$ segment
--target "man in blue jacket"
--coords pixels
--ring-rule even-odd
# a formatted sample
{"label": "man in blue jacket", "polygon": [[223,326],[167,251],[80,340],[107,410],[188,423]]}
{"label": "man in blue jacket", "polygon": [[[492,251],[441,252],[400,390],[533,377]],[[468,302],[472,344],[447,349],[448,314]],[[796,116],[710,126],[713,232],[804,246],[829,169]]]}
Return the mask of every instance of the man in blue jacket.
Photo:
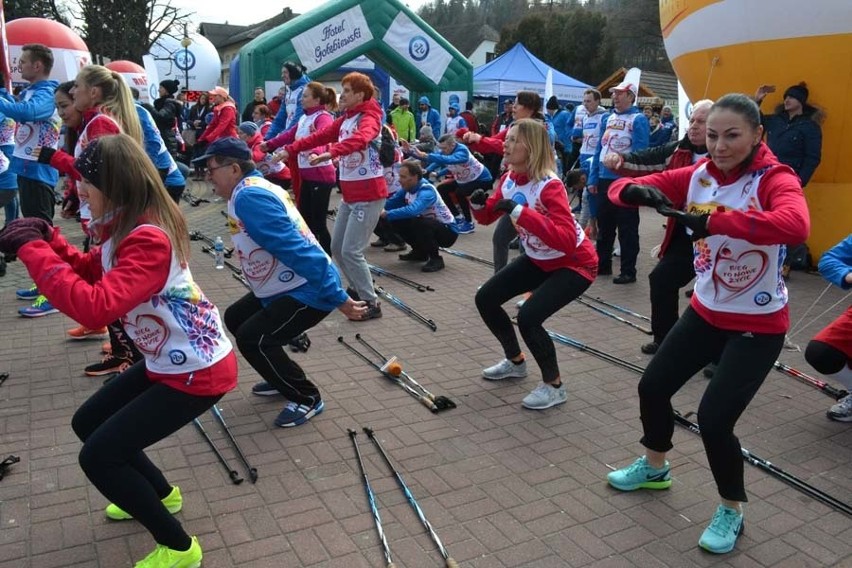
{"label": "man in blue jacket", "polygon": [[441,123],[441,116],[437,109],[432,108],[428,97],[422,96],[418,101],[419,110],[415,114],[417,132],[419,133],[421,128],[424,124],[428,124],[432,129],[432,131],[436,137],[442,132]]}
{"label": "man in blue jacket", "polygon": [[612,152],[626,153],[639,151],[649,147],[649,121],[635,104],[638,93],[638,78],[636,84],[625,81],[611,89],[613,108],[601,118],[600,135],[593,158],[589,179],[589,192],[598,195],[598,230],[597,251],[599,258],[598,275],[611,275],[613,246],[617,229],[621,252],[621,272],[613,281],[616,284],[636,283],[636,263],[639,251],[639,212],[637,208],[616,206],[607,197],[608,188],[619,176],[604,166],[602,162],[603,157]]}
{"label": "man in blue jacket", "polygon": [[448,247],[454,244],[458,236],[457,227],[453,216],[433,185],[423,179],[424,172],[418,162],[411,160],[401,163],[399,174],[400,189],[387,199],[375,232],[384,241],[396,244],[408,243],[412,249],[409,253],[399,255],[400,260],[413,261],[426,261],[421,270],[426,273],[440,271],[445,267],[443,259],[439,253],[439,247]]}
{"label": "man in blue jacket", "polygon": [[32,155],[33,150],[41,145],[56,149],[59,142],[61,121],[55,109],[54,94],[59,82],[49,80],[54,61],[52,51],[42,44],[28,44],[23,46],[19,64],[21,77],[30,83],[15,100],[5,89],[0,89],[0,114],[17,121],[15,145],[10,168],[18,177],[19,198],[22,216],[42,218],[52,224],[55,204],[54,189],[58,180],[58,172],[48,164],[40,164]]}
{"label": "man in blue jacket", "polygon": [[324,410],[324,404],[317,386],[310,381],[301,367],[287,355],[283,347],[337,309],[352,320],[360,320],[366,311],[366,302],[352,300],[342,287],[339,272],[309,229],[286,191],[266,180],[251,159],[251,151],[243,141],[227,136],[213,142],[197,160],[205,163],[216,194],[227,200],[229,230],[242,272],[250,288],[249,292],[226,310],[224,320],[241,353],[263,379],[252,387],[252,394],[263,396],[283,395],[288,401],[274,423],[280,427],[291,427],[301,425]]}

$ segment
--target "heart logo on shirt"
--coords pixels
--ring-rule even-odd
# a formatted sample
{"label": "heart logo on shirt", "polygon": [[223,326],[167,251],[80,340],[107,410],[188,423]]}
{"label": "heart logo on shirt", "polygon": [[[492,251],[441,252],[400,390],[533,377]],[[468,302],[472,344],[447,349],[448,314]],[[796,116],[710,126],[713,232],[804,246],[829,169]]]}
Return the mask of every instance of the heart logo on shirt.
{"label": "heart logo on shirt", "polygon": [[262,248],[258,248],[253,251],[243,260],[242,267],[245,277],[252,283],[261,286],[267,282],[272,275],[275,264],[275,259],[269,252]]}
{"label": "heart logo on shirt", "polygon": [[159,355],[161,350],[170,336],[170,332],[162,319],[156,316],[149,314],[143,314],[137,316],[134,323],[126,322],[125,326],[127,330],[133,337],[134,343],[141,352],[151,355],[156,359]]}
{"label": "heart logo on shirt", "polygon": [[715,292],[715,299],[720,302],[729,301],[745,293],[761,280],[768,268],[768,254],[759,250],[746,251],[734,257],[732,251],[726,246],[722,246],[716,256],[713,277]]}

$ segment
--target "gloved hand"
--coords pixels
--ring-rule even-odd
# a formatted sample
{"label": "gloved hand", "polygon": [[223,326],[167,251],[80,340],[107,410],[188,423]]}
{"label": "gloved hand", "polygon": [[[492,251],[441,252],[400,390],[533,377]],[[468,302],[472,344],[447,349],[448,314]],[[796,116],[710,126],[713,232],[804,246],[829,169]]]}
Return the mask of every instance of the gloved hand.
{"label": "gloved hand", "polygon": [[643,205],[653,207],[659,210],[662,207],[671,207],[672,203],[666,195],[656,187],[645,185],[631,184],[621,192],[620,198],[624,203],[632,205]]}
{"label": "gloved hand", "polygon": [[0,232],[0,251],[6,255],[17,255],[18,251],[23,245],[36,240],[43,240],[43,235],[39,230],[33,227],[23,226],[12,227],[11,224]]}
{"label": "gloved hand", "polygon": [[693,241],[705,238],[710,235],[708,227],[710,214],[695,214],[677,210],[666,207],[662,207],[657,210],[665,216],[675,218],[677,222],[683,225],[687,228],[691,230],[691,238]]}
{"label": "gloved hand", "polygon": [[47,241],[52,240],[54,232],[54,227],[44,219],[31,217],[17,218],[6,225],[6,229],[14,229],[24,227],[34,229],[40,233],[40,237]]}
{"label": "gloved hand", "polygon": [[488,194],[485,190],[481,189],[476,189],[469,197],[470,202],[476,205],[485,205],[488,199]]}
{"label": "gloved hand", "polygon": [[496,204],[494,208],[497,211],[501,211],[510,214],[518,204],[517,202],[511,199],[500,199]]}

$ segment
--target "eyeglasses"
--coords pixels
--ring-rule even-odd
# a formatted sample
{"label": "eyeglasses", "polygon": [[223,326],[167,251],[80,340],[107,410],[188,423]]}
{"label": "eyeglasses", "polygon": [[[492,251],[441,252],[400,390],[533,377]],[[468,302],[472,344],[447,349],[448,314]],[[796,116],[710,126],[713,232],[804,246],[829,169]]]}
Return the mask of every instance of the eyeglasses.
{"label": "eyeglasses", "polygon": [[220,169],[232,166],[236,164],[230,163],[232,164],[228,164],[214,167],[208,167],[207,170],[207,176],[210,177],[214,171]]}

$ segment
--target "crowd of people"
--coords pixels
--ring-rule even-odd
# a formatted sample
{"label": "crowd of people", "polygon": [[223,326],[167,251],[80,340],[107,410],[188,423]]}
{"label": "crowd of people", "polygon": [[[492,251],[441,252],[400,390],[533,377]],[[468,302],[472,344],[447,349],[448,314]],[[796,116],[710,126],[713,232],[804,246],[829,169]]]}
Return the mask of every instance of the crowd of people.
{"label": "crowd of people", "polygon": [[[355,323],[383,317],[364,251],[372,244],[435,273],[446,267],[440,251],[481,225],[497,224],[493,232],[494,273],[471,298],[504,357],[481,372],[487,382],[527,377],[528,367],[518,331],[543,379],[521,401],[525,408],[541,411],[567,402],[571,382],[562,373],[545,321],[587,291],[597,278],[612,275],[615,237],[621,243],[617,285],[637,282],[640,207],[651,207],[668,219],[657,266],[649,273],[653,340],[639,348],[653,357],[638,386],[644,449],[637,461],[606,476],[610,485],[621,491],[670,488],[673,421],[671,398],[695,373],[712,364],[697,420],[721,502],[698,544],[714,554],[732,551],[743,526],[743,463],[734,427],[778,358],[789,326],[788,292],[782,274],[786,248],[805,242],[811,222],[802,190],[819,164],[820,124],[805,85],[792,85],[775,114],[762,115],[758,103],[775,88],[762,85],[754,99],[737,93],[694,104],[685,137],[676,140],[671,108],[663,107],[659,118],[637,106],[638,85],[625,81],[611,89],[612,109],[603,109],[599,91],[589,88],[575,112],[530,91],[520,91],[488,131],[480,127],[471,104],[452,103],[444,120],[425,95],[412,113],[409,100],[395,95],[390,109],[382,109],[369,76],[355,72],[343,76],[341,93],[311,79],[301,65],[288,61],[281,66],[285,90],[268,102],[259,87],[240,115],[226,89],[217,86],[187,109],[174,81],[163,81],[153,105],[141,105],[119,75],[95,64],[82,68],[73,83],[51,81],[52,51],[30,43],[20,57],[21,74],[30,84],[17,98],[0,91],[0,206],[20,201],[20,214],[7,207],[0,252],[25,264],[35,285],[16,294],[36,301],[20,313],[27,318],[61,312],[78,322],[71,337],[110,337],[103,362],[86,368],[87,375],[119,374],[84,403],[70,425],[83,443],[79,465],[110,503],[105,513],[111,520],[137,519],[151,534],[157,546],[137,566],[150,568],[199,566],[203,549],[172,515],[182,508],[182,495],[143,452],[207,410],[237,385],[237,350],[260,376],[251,393],[285,399],[274,425],[294,428],[321,414],[325,407],[320,388],[285,351],[288,344],[337,310]],[[229,232],[249,291],[219,315],[190,272],[188,232],[179,204],[191,163],[226,203]],[[852,390],[852,308],[814,338],[805,355],[814,368]],[[833,285],[852,288],[852,236],[824,255],[819,267]],[[54,188],[61,172],[67,181],[60,215],[80,218],[85,244],[80,251],[54,227]],[[852,422],[851,394],[828,409],[830,419]],[[761,258],[765,269],[733,272],[737,259]],[[342,192],[331,232],[326,223],[333,188]],[[679,291],[695,278],[690,305],[680,314]],[[16,124],[39,134],[35,139],[9,136]],[[572,213],[569,191],[582,195],[581,210]],[[513,239],[523,253],[508,261]],[[513,314],[503,304],[522,295]]]}

